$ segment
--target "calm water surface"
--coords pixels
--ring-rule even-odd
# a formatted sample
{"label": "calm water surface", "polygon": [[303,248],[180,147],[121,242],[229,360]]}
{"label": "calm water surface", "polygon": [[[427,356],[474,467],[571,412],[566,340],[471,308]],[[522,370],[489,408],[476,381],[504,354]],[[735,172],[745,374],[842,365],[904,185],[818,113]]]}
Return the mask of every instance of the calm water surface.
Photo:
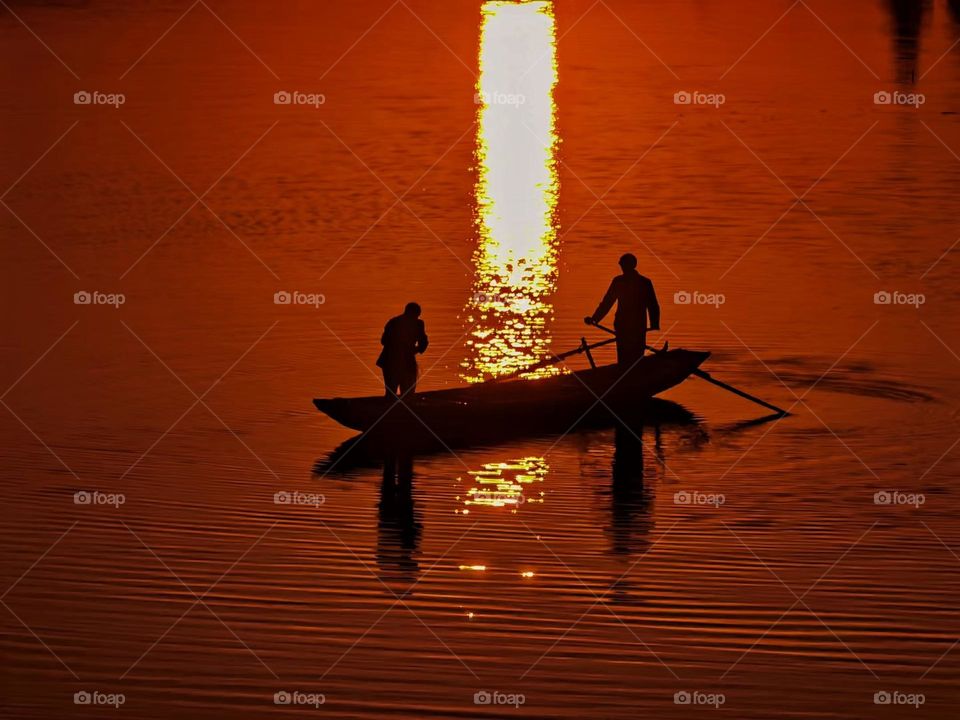
{"label": "calm water surface", "polygon": [[[323,693],[319,712],[337,717],[703,717],[953,717],[960,696],[960,579],[957,236],[960,169],[960,14],[955,3],[757,0],[650,2],[561,0],[541,6],[373,1],[350,3],[228,3],[14,2],[0,16],[4,54],[0,167],[4,315],[0,651],[4,718],[66,717],[115,711],[75,705],[75,692],[123,693],[125,717],[250,718],[308,710],[274,703],[275,692]],[[381,324],[411,298],[421,302],[432,344],[421,365],[423,390],[459,385],[574,346],[625,249],[657,283],[670,345],[712,350],[711,371],[795,412],[788,420],[753,425],[755,407],[694,379],[667,395],[696,414],[699,422],[631,431],[597,428],[385,463],[332,452],[352,434],[311,409],[311,397],[378,393],[375,360]],[[124,294],[121,308],[73,304],[77,291]],[[125,94],[122,107],[73,104],[80,90]],[[322,307],[273,304],[277,291],[324,294]],[[324,94],[322,106],[273,104],[277,91]],[[524,707],[474,704],[476,692],[523,695]],[[124,495],[123,505],[75,504],[77,491]],[[723,94],[720,106],[675,104],[675,93]],[[924,295],[922,306],[874,303],[878,292]],[[914,106],[876,104],[876,92],[912,94]],[[523,105],[484,99],[482,92],[525,95]],[[678,302],[683,296],[724,296],[719,306]],[[302,492],[305,504],[275,503],[282,493]],[[695,704],[722,693],[722,709]],[[683,504],[692,492],[714,504]]]}

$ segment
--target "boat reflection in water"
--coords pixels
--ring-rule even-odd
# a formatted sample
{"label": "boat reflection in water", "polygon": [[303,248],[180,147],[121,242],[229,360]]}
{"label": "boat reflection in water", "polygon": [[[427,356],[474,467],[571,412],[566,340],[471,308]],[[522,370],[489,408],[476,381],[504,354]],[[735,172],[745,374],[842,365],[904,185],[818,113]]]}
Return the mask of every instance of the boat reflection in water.
{"label": "boat reflection in water", "polygon": [[[608,586],[598,591],[607,603],[635,603],[643,595],[631,579],[632,569],[652,545],[648,535],[654,526],[651,482],[666,465],[660,427],[672,428],[684,436],[688,445],[695,448],[709,438],[695,417],[673,402],[658,400],[661,419],[597,426],[578,427],[569,433],[572,444],[606,448],[600,463],[579,469],[582,476],[596,481],[596,492],[609,519],[602,530],[609,539],[609,556],[617,561]],[[316,463],[313,469],[316,480],[364,477],[373,469],[382,469],[375,554],[380,578],[389,592],[401,598],[411,595],[421,576],[420,556],[424,531],[422,518],[413,498],[414,455],[429,466],[431,459],[450,455],[452,448],[439,443],[433,446],[410,446],[403,440],[386,448],[381,441],[360,435],[346,441]],[[539,508],[547,501],[543,489],[549,467],[544,457],[530,454],[511,461],[485,463],[459,480],[463,487],[456,496],[454,512],[460,515],[494,518],[517,514],[523,507]],[[550,436],[531,436],[531,442],[554,442]],[[485,568],[468,564],[460,570],[482,572]],[[772,416],[756,422],[770,422]]]}
{"label": "boat reflection in water", "polygon": [[[557,81],[555,22],[551,2],[486,2],[482,7],[479,67],[480,71],[475,99],[478,105],[476,211],[478,246],[474,256],[476,271],[473,293],[465,308],[465,321],[469,328],[468,357],[463,361],[461,377],[469,383],[513,373],[550,354],[548,328],[553,312],[551,298],[555,289],[557,270],[557,242],[556,211],[559,186],[556,165],[557,138],[553,91]],[[556,374],[559,370],[555,366],[537,371],[539,375]]]}

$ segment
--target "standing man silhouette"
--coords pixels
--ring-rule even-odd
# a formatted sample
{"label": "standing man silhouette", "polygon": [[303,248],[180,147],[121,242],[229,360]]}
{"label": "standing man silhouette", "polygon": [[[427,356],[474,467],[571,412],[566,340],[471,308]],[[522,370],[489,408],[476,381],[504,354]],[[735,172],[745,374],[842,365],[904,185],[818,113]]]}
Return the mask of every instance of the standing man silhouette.
{"label": "standing man silhouette", "polygon": [[382,350],[376,363],[382,370],[386,397],[402,396],[415,392],[418,372],[416,355],[424,353],[429,345],[423,320],[420,319],[421,309],[419,304],[412,302],[406,305],[403,314],[391,318],[386,324],[381,338]]}
{"label": "standing man silhouette", "polygon": [[622,274],[613,278],[608,290],[593,314],[583,319],[587,325],[598,324],[609,312],[616,301],[617,307],[614,323],[618,363],[628,368],[642,358],[645,350],[647,330],[660,330],[660,309],[652,281],[636,272],[637,258],[628,252],[618,259]]}

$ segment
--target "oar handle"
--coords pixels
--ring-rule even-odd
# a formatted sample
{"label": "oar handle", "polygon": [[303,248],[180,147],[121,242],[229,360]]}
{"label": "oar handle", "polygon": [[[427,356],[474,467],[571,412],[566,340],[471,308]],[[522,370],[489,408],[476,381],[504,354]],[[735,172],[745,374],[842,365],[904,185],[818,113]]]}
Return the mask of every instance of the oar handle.
{"label": "oar handle", "polygon": [[488,382],[500,382],[510,380],[523,375],[551,365],[559,363],[570,357],[589,351],[593,349],[608,345],[616,341],[614,337],[610,339],[587,345],[585,343],[573,350],[562,353],[558,355],[552,355],[534,364],[506,375],[493,378]]}
{"label": "oar handle", "polygon": [[[591,323],[591,325],[612,335],[616,335],[617,334],[615,330],[598,323]],[[655,331],[654,329],[650,328],[646,328],[643,332]]]}

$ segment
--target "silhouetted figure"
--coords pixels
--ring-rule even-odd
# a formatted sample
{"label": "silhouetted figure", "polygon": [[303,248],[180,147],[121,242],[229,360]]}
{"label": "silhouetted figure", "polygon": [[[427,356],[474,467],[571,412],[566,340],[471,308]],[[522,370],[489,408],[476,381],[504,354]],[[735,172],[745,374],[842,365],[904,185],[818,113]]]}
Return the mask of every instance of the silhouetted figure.
{"label": "silhouetted figure", "polygon": [[660,329],[660,308],[651,280],[636,272],[637,258],[629,253],[622,256],[618,262],[623,273],[613,279],[606,293],[593,315],[585,318],[587,324],[597,324],[608,314],[614,303],[618,304],[613,327],[618,335],[616,341],[618,363],[627,367],[631,366],[643,356],[646,344],[646,331]]}
{"label": "silhouetted figure", "polygon": [[383,348],[376,363],[382,370],[384,379],[386,397],[402,396],[415,391],[418,369],[415,355],[425,353],[428,346],[424,323],[420,318],[421,308],[416,302],[407,303],[403,314],[393,317],[386,323],[381,340]]}
{"label": "silhouetted figure", "polygon": [[419,571],[418,554],[422,526],[415,511],[412,493],[413,459],[409,456],[392,456],[384,459],[379,512],[378,535],[376,559],[382,573],[381,578],[385,583],[396,582],[400,587],[393,592],[400,597],[405,597],[417,579]]}
{"label": "silhouetted figure", "polygon": [[956,23],[960,23],[960,0],[948,0],[948,7],[950,11],[951,16]]}
{"label": "silhouetted figure", "polygon": [[904,84],[914,84],[917,79],[917,66],[920,42],[920,34],[926,14],[930,7],[930,0],[886,0],[893,20],[893,30],[897,69],[897,82]]}

